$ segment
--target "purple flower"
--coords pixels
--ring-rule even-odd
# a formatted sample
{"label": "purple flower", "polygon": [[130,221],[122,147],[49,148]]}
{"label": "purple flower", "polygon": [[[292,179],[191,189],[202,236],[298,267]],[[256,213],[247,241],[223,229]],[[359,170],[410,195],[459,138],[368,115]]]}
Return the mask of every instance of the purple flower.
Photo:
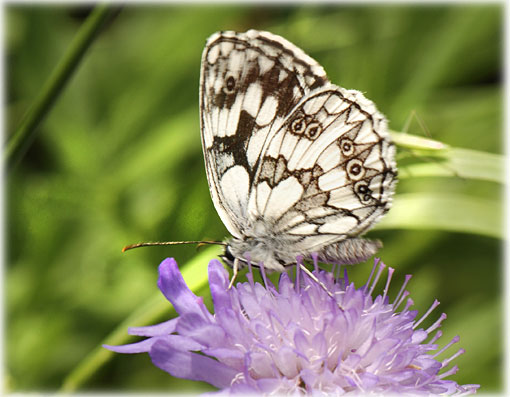
{"label": "purple flower", "polygon": [[202,300],[188,289],[174,259],[166,259],[160,265],[158,287],[173,305],[180,316],[158,325],[128,329],[130,334],[149,337],[140,342],[122,346],[104,346],[119,353],[148,352],[154,364],[176,377],[208,382],[226,393],[328,394],[361,393],[394,394],[440,394],[449,395],[472,394],[478,389],[478,385],[460,385],[446,378],[457,372],[457,366],[447,369],[451,361],[464,352],[463,348],[441,362],[435,358],[460,339],[456,337],[441,348],[437,343],[442,334],[438,329],[447,315],[442,314],[436,322],[426,329],[417,328],[439,303],[435,301],[423,317],[416,320],[417,312],[409,309],[414,304],[405,288],[411,276],[406,276],[404,284],[391,304],[387,295],[394,269],[390,268],[382,295],[373,297],[373,291],[385,267],[384,263],[376,261],[366,285],[358,289],[348,280],[346,271],[343,278],[335,280],[332,273],[316,270],[314,274],[336,298],[331,298],[323,287],[298,270],[297,275],[298,282],[294,283],[286,273],[281,274],[278,289],[266,281],[267,287],[253,281],[251,272],[247,273],[248,281],[228,289],[229,279],[228,273],[216,259],[209,263],[209,282],[215,310],[214,314],[209,313]]}

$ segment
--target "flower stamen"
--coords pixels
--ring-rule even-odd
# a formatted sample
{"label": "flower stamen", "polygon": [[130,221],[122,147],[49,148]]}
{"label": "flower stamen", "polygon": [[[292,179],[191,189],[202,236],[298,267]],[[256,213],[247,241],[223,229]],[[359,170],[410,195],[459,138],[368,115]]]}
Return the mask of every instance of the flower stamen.
{"label": "flower stamen", "polygon": [[433,355],[431,356],[435,358],[436,357],[447,349],[454,344],[459,342],[460,338],[457,334],[448,344],[447,344]]}
{"label": "flower stamen", "polygon": [[375,279],[374,280],[371,287],[369,292],[368,295],[372,295],[373,291],[375,287],[378,282],[382,272],[386,266],[381,260],[379,263],[379,264]]}
{"label": "flower stamen", "polygon": [[441,324],[447,317],[448,316],[444,313],[442,313],[436,322],[429,327],[426,331],[428,333],[429,333],[438,328]]}
{"label": "flower stamen", "polygon": [[409,293],[408,291],[405,291],[405,289],[408,283],[412,277],[413,276],[409,274],[405,276],[405,280],[397,296],[394,300],[393,306],[398,307],[400,304],[405,298]]}
{"label": "flower stamen", "polygon": [[[417,329],[415,328],[428,317],[428,316],[440,303],[436,298],[433,303],[429,308],[425,314],[414,324],[413,329]],[[436,328],[428,328],[432,330]]]}
{"label": "flower stamen", "polygon": [[388,269],[388,275],[387,280],[383,293],[383,300],[387,299],[386,298],[390,283],[391,283],[392,276],[394,272],[394,268],[390,267]]}
{"label": "flower stamen", "polygon": [[449,363],[461,355],[465,353],[465,349],[461,348],[455,354],[448,358],[442,361],[442,366],[443,368],[449,365]]}

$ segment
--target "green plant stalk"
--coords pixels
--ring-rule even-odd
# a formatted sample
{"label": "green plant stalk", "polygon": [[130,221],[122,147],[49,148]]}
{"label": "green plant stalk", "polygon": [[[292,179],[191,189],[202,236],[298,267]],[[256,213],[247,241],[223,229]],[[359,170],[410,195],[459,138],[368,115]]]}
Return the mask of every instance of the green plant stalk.
{"label": "green plant stalk", "polygon": [[[133,337],[127,333],[127,328],[131,326],[138,326],[152,324],[162,317],[163,315],[171,310],[170,317],[176,313],[172,306],[162,295],[159,291],[117,326],[94,350],[77,365],[65,379],[60,389],[60,393],[71,393],[77,390],[102,366],[113,357],[114,353],[101,346],[104,344],[113,345],[119,345],[127,343]],[[219,248],[216,246],[205,249],[195,256],[181,268],[183,276],[188,286],[192,291],[196,291],[205,286],[208,280],[207,269],[207,263],[219,254]]]}
{"label": "green plant stalk", "polygon": [[479,198],[463,194],[443,193],[422,193],[399,194],[395,196],[393,207],[374,229],[431,230],[439,230],[453,232],[468,233],[500,239],[504,239],[503,212],[503,204],[500,198],[489,199]]}
{"label": "green plant stalk", "polygon": [[409,149],[411,155],[415,154],[419,158],[421,156],[434,161],[428,162],[422,162],[410,165],[399,166],[399,178],[403,179],[411,177],[458,177],[467,179],[482,180],[504,184],[506,183],[504,170],[505,164],[505,159],[503,155],[455,147],[452,147],[439,141],[414,135],[392,131],[391,134],[393,140],[396,145],[405,149]]}
{"label": "green plant stalk", "polygon": [[449,146],[439,141],[428,138],[423,137],[416,135],[390,130],[391,135],[392,139],[396,145],[406,148],[411,149],[417,149],[435,151],[440,151],[448,148]]}
{"label": "green plant stalk", "polygon": [[105,24],[113,15],[119,11],[119,7],[111,7],[106,4],[99,4],[93,11],[81,27],[68,50],[60,62],[56,67],[44,85],[39,95],[24,116],[19,126],[9,139],[7,146],[4,152],[4,158],[9,168],[12,168],[22,157],[34,139],[37,128],[47,115],[56,101],[69,80],[78,67],[86,52]]}

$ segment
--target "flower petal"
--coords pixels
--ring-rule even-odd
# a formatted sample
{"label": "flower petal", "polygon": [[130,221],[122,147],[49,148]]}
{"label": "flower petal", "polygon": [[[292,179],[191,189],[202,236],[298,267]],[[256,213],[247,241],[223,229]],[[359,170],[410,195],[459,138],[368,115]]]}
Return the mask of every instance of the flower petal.
{"label": "flower petal", "polygon": [[218,388],[225,388],[230,386],[231,382],[238,372],[231,368],[211,358],[195,353],[176,350],[167,340],[158,340],[152,347],[149,353],[154,364],[172,375],[176,377],[200,381],[204,381]]}
{"label": "flower petal", "polygon": [[173,333],[175,330],[179,319],[177,318],[172,319],[156,325],[139,327],[128,327],[128,334],[133,335],[145,336],[150,337],[154,336],[167,335]]}
{"label": "flower petal", "polygon": [[149,351],[152,346],[157,340],[157,336],[156,338],[152,338],[148,339],[138,342],[130,344],[115,346],[103,344],[105,348],[118,353],[124,353],[128,354],[149,352]]}
{"label": "flower petal", "polygon": [[208,268],[208,275],[211,293],[214,304],[215,310],[221,307],[231,307],[231,300],[229,292],[231,292],[227,288],[229,284],[228,272],[224,268],[218,260],[210,260]]}
{"label": "flower petal", "polygon": [[193,314],[189,314],[180,319],[185,321],[180,321],[177,330],[179,334],[184,335],[208,347],[224,346],[225,342],[226,334],[223,328],[217,324],[203,323],[199,321],[193,322],[192,320],[198,316]]}
{"label": "flower petal", "polygon": [[149,352],[153,344],[159,341],[166,341],[169,345],[178,350],[182,350],[186,351],[191,350],[199,351],[205,347],[203,345],[189,338],[179,335],[167,335],[165,336],[157,336],[135,343],[117,346],[105,345],[102,346],[108,349],[120,353],[138,353]]}
{"label": "flower petal", "polygon": [[244,355],[241,351],[231,348],[207,348],[203,350],[203,353],[216,358],[223,362],[228,361],[234,360],[240,363],[244,359]]}
{"label": "flower petal", "polygon": [[194,312],[204,315],[200,307],[201,301],[188,287],[185,282],[174,258],[166,258],[159,266],[159,273],[158,286],[164,295],[172,304],[180,315],[189,312]]}

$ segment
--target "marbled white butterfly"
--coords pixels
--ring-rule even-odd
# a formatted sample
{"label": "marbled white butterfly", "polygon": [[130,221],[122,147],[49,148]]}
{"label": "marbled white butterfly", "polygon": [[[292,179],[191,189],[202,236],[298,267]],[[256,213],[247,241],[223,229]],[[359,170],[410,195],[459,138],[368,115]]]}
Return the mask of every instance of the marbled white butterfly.
{"label": "marbled white butterfly", "polygon": [[[295,264],[298,254],[308,260],[315,254],[321,262],[344,264],[358,263],[374,255],[381,246],[380,242],[357,237],[367,230],[390,208],[396,182],[395,148],[390,139],[385,118],[361,92],[341,88],[329,82],[322,67],[300,49],[283,38],[268,32],[250,30],[244,33],[229,31],[215,33],[208,40],[202,56],[200,83],[201,132],[206,172],[213,203],[220,217],[233,238],[225,243],[201,242],[225,245],[225,253],[221,258],[234,269],[233,283],[239,266],[247,263],[247,253],[254,266],[262,263],[267,270],[283,271],[287,265]],[[143,243],[126,246],[124,250],[143,246],[200,243],[196,241]],[[300,267],[315,279],[305,267]]]}
{"label": "marbled white butterfly", "polygon": [[314,252],[322,262],[346,264],[365,261],[380,248],[381,243],[357,237],[369,228],[389,209],[396,182],[395,148],[390,139],[385,118],[361,92],[341,88],[329,82],[323,68],[300,49],[282,37],[266,32],[251,30],[244,33],[229,31],[215,33],[208,40],[202,56],[200,87],[201,134],[208,182],[215,208],[233,238],[227,242],[223,259],[237,271],[238,265],[246,263],[245,252],[255,265],[262,262],[266,269],[281,271],[288,265],[295,264],[297,254],[309,259]]}

